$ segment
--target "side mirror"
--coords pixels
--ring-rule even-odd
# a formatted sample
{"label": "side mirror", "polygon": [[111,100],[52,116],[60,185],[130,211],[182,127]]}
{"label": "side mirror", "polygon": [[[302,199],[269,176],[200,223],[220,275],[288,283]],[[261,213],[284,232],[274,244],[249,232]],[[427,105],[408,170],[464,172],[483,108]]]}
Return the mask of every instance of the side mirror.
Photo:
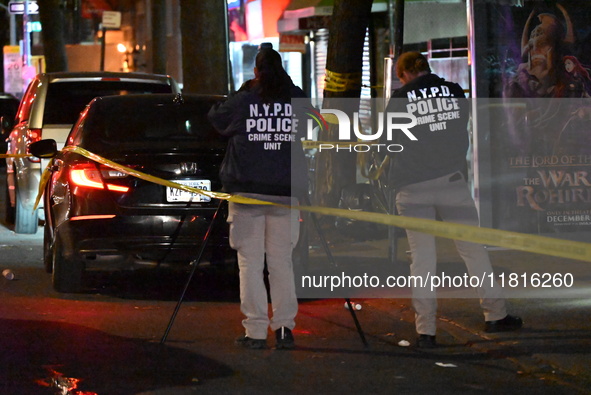
{"label": "side mirror", "polygon": [[29,144],[29,152],[34,156],[40,158],[50,158],[55,156],[58,153],[56,141],[52,139],[45,139]]}

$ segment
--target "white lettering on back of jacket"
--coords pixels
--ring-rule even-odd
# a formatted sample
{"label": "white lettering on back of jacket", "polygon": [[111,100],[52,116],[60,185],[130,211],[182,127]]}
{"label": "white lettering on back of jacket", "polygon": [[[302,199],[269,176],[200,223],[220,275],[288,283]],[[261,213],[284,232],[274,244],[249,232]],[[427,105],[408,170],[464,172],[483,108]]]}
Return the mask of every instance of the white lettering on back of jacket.
{"label": "white lettering on back of jacket", "polygon": [[246,120],[245,126],[249,141],[254,141],[265,142],[264,149],[269,150],[277,150],[281,148],[281,143],[295,141],[295,136],[292,129],[294,121],[292,118],[292,107],[290,103],[264,103],[262,104],[250,104],[249,109],[249,116]]}
{"label": "white lettering on back of jacket", "polygon": [[417,121],[417,125],[428,124],[431,132],[438,131],[447,129],[447,120],[460,119],[460,112],[459,99],[452,96],[448,86],[442,85],[438,87],[421,88],[407,92],[407,97],[409,102],[406,106],[407,112],[415,115]]}

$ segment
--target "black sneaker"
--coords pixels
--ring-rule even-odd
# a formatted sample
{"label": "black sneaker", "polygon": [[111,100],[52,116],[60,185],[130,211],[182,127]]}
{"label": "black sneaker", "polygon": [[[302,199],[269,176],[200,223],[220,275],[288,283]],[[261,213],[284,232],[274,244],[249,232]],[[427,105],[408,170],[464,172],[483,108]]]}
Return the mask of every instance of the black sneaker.
{"label": "black sneaker", "polygon": [[523,323],[521,318],[514,316],[508,315],[502,319],[494,321],[485,321],[485,332],[490,333],[510,331],[518,330],[522,327]]}
{"label": "black sneaker", "polygon": [[431,335],[420,334],[417,339],[416,346],[417,344],[417,348],[428,349],[437,348],[436,337],[437,336]]}
{"label": "black sneaker", "polygon": [[281,327],[275,331],[276,337],[276,349],[294,349],[295,345],[294,338],[292,332],[289,328],[285,327]]}
{"label": "black sneaker", "polygon": [[235,340],[235,344],[245,348],[254,349],[265,349],[267,348],[267,344],[266,339],[254,339],[249,337],[245,335],[244,335],[242,336],[241,336]]}

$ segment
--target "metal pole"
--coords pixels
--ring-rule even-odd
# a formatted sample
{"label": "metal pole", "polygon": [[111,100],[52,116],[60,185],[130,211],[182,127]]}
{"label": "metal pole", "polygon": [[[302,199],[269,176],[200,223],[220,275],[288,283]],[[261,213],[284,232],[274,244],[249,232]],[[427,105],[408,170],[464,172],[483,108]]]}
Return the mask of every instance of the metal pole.
{"label": "metal pole", "polygon": [[100,71],[104,71],[105,61],[105,56],[106,36],[106,31],[107,29],[103,26],[102,25],[102,30],[101,49],[100,67]]}
{"label": "metal pole", "polygon": [[[404,0],[388,0],[388,6],[390,38],[390,58],[392,63],[388,63],[388,67],[392,67],[396,59],[401,55],[404,41],[403,37],[404,29]],[[391,226],[388,228],[389,252],[389,262],[397,264],[398,244],[398,228]],[[386,195],[388,202],[388,212],[391,214],[396,214],[396,210],[395,197],[396,193],[388,184]],[[386,91],[384,96],[389,100],[391,87],[385,86]],[[391,174],[392,171],[391,166],[387,174]],[[390,80],[395,81],[394,75]],[[388,71],[392,72],[392,68]]]}
{"label": "metal pole", "polygon": [[402,52],[403,44],[404,20],[404,0],[396,0],[394,15],[395,19],[394,24],[394,44],[393,53],[395,57],[399,57]]}
{"label": "metal pole", "polygon": [[73,18],[73,28],[74,38],[73,40],[74,44],[80,44],[81,40],[81,0],[75,0],[74,2],[74,6],[72,10]]}
{"label": "metal pole", "polygon": [[29,13],[28,15],[29,1],[27,0],[24,2],[23,21],[23,66],[29,66],[31,63],[30,54],[31,56],[30,37],[28,26],[29,24]]}
{"label": "metal pole", "polygon": [[394,4],[395,0],[388,0],[387,6],[388,12],[389,35],[389,54],[390,58],[394,59],[395,37],[394,29],[395,23],[395,8]]}
{"label": "metal pole", "polygon": [[16,32],[16,18],[14,14],[10,14],[10,45],[13,46],[17,45]]}

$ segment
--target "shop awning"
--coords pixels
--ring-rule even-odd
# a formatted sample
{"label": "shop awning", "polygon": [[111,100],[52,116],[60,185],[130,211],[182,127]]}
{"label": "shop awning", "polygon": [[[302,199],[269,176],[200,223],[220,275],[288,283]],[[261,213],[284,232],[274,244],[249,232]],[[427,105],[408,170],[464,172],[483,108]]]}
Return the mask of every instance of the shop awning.
{"label": "shop awning", "polygon": [[[296,32],[300,32],[322,28],[327,28],[333,8],[334,0],[291,0],[283,13],[282,18],[278,20],[277,24],[279,33]],[[386,12],[388,8],[388,0],[374,0],[372,6],[372,12]],[[406,3],[412,2],[437,3],[458,3],[463,0],[405,0]],[[393,4],[396,1],[392,0]]]}
{"label": "shop awning", "polygon": [[289,19],[302,18],[314,16],[332,15],[333,0],[292,0],[284,11],[283,16],[284,19]]}
{"label": "shop awning", "polygon": [[[277,21],[279,33],[314,30],[328,27],[328,23],[332,14],[333,8],[334,0],[291,0],[283,13],[282,18]],[[373,0],[372,12],[381,12],[387,10],[387,0]]]}

